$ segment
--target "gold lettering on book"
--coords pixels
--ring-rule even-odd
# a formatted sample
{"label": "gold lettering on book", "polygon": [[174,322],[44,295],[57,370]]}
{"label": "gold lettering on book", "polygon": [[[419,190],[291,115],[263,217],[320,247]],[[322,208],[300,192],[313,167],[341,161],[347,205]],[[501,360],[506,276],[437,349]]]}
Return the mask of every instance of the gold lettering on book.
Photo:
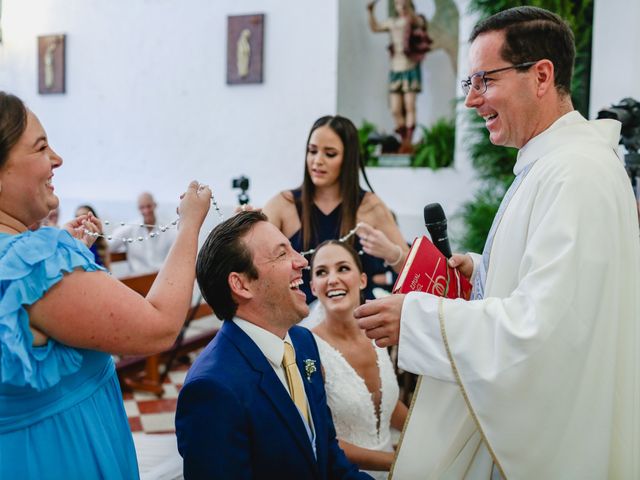
{"label": "gold lettering on book", "polygon": [[431,274],[425,273],[430,282],[426,291],[435,295],[440,296],[444,296],[446,292],[447,286],[447,279],[442,275],[435,275],[442,260],[439,258],[436,263]]}
{"label": "gold lettering on book", "polygon": [[420,273],[415,273],[413,278],[410,284],[410,291],[423,291],[422,287],[424,286],[419,282],[421,275]]}

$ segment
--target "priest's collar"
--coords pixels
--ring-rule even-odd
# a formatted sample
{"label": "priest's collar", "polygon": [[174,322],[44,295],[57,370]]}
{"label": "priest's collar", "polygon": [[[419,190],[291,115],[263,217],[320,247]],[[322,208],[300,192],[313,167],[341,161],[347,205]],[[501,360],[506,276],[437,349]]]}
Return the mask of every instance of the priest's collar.
{"label": "priest's collar", "polygon": [[574,110],[561,116],[545,130],[530,140],[518,151],[517,160],[513,170],[514,174],[517,175],[525,169],[530,164],[534,162],[541,156],[548,151],[549,145],[547,141],[550,133],[564,127],[574,125],[578,123],[586,121],[578,111]]}

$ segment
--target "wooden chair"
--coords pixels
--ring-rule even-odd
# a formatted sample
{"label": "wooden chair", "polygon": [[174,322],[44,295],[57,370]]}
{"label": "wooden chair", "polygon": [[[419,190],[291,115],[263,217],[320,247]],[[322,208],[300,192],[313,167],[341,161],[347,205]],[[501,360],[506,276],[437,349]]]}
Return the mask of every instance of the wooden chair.
{"label": "wooden chair", "polygon": [[126,251],[124,252],[109,252],[111,263],[118,262],[126,261],[127,259],[127,255]]}
{"label": "wooden chair", "polygon": [[114,277],[119,279],[125,277],[131,276],[130,271],[129,265],[127,259],[127,252],[113,252],[109,251],[109,269]]}
{"label": "wooden chair", "polygon": [[[168,350],[164,352],[147,356],[123,357],[116,365],[121,384],[131,389],[151,392],[161,397],[164,392],[163,383],[175,359],[190,352],[206,345],[213,337],[217,333],[216,329],[185,339],[185,332],[192,320],[208,316],[213,314],[211,308],[199,298],[198,302],[189,309],[183,326],[173,346]],[[158,273],[154,272],[149,274],[122,278],[122,282],[133,290],[144,296],[148,293]]]}

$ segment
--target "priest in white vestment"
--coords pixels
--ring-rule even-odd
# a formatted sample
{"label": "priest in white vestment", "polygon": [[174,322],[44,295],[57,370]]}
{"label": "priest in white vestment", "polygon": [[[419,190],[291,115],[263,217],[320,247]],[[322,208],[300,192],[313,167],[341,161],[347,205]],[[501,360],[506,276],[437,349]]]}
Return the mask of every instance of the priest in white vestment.
{"label": "priest in white vestment", "polygon": [[355,310],[360,324],[380,347],[398,343],[400,368],[422,375],[391,476],[398,479],[640,479],[640,247],[638,218],[630,181],[616,152],[621,124],[613,120],[587,121],[573,109],[570,97],[570,80],[575,51],[569,26],[553,13],[531,7],[516,7],[478,23],[471,37],[469,78],[463,82],[467,105],[484,118],[492,143],[520,148],[514,171],[516,177],[497,214],[483,255],[455,255],[450,262],[473,280],[475,301],[443,299],[422,293],[396,295],[367,303]]}

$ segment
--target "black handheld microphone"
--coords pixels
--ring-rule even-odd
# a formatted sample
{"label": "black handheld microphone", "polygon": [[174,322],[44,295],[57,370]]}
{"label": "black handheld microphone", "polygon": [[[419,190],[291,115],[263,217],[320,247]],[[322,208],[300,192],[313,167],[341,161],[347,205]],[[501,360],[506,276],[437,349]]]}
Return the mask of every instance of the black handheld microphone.
{"label": "black handheld microphone", "polygon": [[452,255],[447,232],[447,221],[443,209],[439,203],[433,203],[425,206],[424,209],[424,217],[425,225],[431,237],[433,243],[438,249],[448,260]]}

